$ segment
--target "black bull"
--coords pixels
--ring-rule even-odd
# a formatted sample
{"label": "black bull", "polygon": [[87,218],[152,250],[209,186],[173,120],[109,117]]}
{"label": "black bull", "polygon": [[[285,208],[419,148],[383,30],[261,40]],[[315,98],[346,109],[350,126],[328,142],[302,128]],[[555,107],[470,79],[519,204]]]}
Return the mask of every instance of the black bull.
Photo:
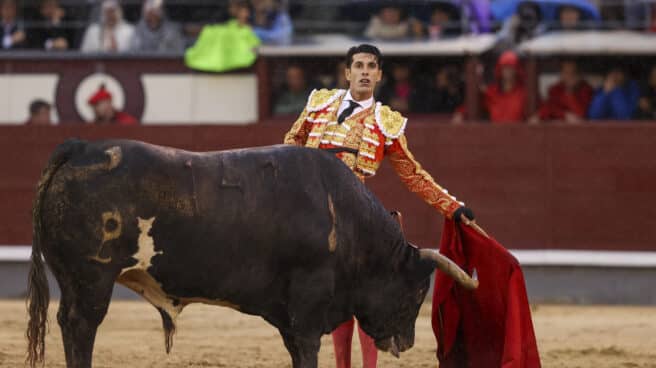
{"label": "black bull", "polygon": [[159,310],[163,320],[167,353],[171,347],[175,319],[186,305],[196,302],[228,306],[248,314],[260,316],[278,329],[296,367],[316,367],[321,336],[355,315],[366,332],[375,339],[378,348],[397,354],[413,346],[415,320],[429,285],[429,276],[435,267],[445,270],[466,286],[475,287],[476,282],[435,251],[419,250],[407,243],[398,224],[370,191],[334,156],[318,150],[288,146],[279,146],[207,153],[195,153],[130,141],[110,141],[91,143],[72,139],[56,148],[39,182],[33,213],[34,227],[32,261],[29,279],[28,361],[32,366],[44,360],[44,339],[49,298],[42,257],[51,269],[62,291],[57,317],[63,337],[67,367],[90,367],[96,330],[106,314],[115,281],[139,293]]}

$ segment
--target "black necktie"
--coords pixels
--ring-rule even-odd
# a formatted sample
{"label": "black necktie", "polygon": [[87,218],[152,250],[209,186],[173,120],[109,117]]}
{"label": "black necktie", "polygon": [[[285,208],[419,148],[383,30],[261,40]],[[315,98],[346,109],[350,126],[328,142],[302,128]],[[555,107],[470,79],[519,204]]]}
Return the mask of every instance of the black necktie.
{"label": "black necktie", "polygon": [[355,109],[356,108],[361,106],[356,102],[352,100],[348,100],[349,104],[350,104],[339,116],[337,121],[340,124],[348,117],[352,114]]}

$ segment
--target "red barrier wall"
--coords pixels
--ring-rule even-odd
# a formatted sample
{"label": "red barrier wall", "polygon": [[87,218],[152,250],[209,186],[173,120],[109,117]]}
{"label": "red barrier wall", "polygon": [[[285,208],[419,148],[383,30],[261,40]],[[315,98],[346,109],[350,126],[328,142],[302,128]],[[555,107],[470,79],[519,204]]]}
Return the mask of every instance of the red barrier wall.
{"label": "red barrier wall", "polygon": [[[407,132],[411,149],[417,158],[438,181],[475,211],[482,226],[509,248],[524,249],[548,248],[573,249],[656,250],[656,149],[656,124],[564,126],[559,125],[502,127],[478,124],[459,126],[440,125],[413,121]],[[247,127],[206,126],[178,127],[112,127],[78,126],[43,127],[0,127],[0,245],[31,244],[31,203],[40,171],[56,145],[71,136],[89,139],[127,138],[194,150],[215,150],[279,143],[289,124],[260,124]],[[406,233],[411,240],[423,246],[437,246],[441,229],[441,220],[436,212],[404,188],[388,164],[368,184],[388,208],[401,210],[404,214]]]}

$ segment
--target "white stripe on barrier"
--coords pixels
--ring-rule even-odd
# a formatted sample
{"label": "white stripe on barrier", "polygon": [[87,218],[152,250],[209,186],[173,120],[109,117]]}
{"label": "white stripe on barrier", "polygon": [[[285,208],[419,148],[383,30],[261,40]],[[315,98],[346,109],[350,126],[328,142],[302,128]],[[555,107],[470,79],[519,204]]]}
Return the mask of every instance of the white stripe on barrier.
{"label": "white stripe on barrier", "polygon": [[[509,250],[523,266],[571,266],[604,267],[630,267],[641,268],[656,267],[656,252],[642,251],[603,251],[581,250],[542,250]],[[28,262],[32,251],[30,246],[0,246],[0,262]]]}
{"label": "white stripe on barrier", "polygon": [[30,259],[31,251],[31,246],[0,246],[0,262],[25,262]]}
{"label": "white stripe on barrier", "polygon": [[523,266],[579,266],[602,267],[634,267],[641,268],[656,267],[656,252],[651,251],[605,251],[583,250],[512,250],[511,251]]}

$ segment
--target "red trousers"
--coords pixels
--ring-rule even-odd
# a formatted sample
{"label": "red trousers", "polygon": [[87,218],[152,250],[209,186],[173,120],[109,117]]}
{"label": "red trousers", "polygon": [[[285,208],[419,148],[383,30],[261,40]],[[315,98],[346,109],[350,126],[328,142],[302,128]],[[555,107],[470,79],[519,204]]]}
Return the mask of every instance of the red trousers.
{"label": "red trousers", "polygon": [[[351,346],[355,320],[354,318],[337,327],[332,333],[333,342],[335,351],[336,364],[336,368],[351,368]],[[377,362],[377,348],[375,347],[374,340],[363,331],[358,324],[359,337],[363,359],[363,368],[376,368]]]}

